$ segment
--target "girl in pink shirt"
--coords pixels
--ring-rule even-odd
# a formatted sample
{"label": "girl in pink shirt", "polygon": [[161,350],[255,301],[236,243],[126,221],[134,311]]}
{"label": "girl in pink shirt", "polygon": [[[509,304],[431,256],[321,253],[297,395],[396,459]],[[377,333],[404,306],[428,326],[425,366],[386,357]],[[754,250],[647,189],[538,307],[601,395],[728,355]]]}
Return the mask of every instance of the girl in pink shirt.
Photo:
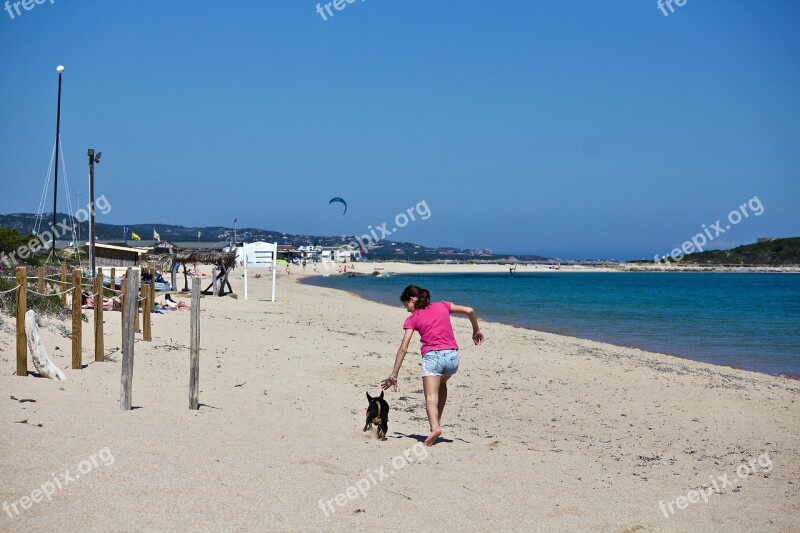
{"label": "girl in pink shirt", "polygon": [[459,363],[458,348],[450,319],[450,313],[459,313],[467,315],[473,327],[472,341],[477,345],[482,343],[484,338],[479,328],[476,314],[472,308],[453,304],[449,302],[431,302],[429,291],[410,284],[403,292],[400,298],[408,312],[412,313],[404,322],[404,336],[397,354],[392,374],[381,383],[384,390],[393,387],[397,392],[397,377],[414,331],[419,332],[421,341],[423,389],[426,401],[426,409],[429,420],[431,432],[424,442],[426,446],[431,446],[443,434],[440,422],[447,398],[447,381],[458,369]]}

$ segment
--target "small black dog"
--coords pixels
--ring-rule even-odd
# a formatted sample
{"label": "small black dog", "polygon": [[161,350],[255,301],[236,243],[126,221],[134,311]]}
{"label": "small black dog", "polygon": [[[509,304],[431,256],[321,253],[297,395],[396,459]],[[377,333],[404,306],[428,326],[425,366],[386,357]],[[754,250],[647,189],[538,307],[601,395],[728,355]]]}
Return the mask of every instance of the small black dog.
{"label": "small black dog", "polygon": [[369,430],[374,423],[377,428],[377,435],[380,441],[386,440],[386,434],[388,430],[388,423],[389,405],[384,399],[384,392],[382,391],[379,397],[372,398],[367,391],[366,393],[369,403],[366,413],[366,423],[363,430],[365,432]]}

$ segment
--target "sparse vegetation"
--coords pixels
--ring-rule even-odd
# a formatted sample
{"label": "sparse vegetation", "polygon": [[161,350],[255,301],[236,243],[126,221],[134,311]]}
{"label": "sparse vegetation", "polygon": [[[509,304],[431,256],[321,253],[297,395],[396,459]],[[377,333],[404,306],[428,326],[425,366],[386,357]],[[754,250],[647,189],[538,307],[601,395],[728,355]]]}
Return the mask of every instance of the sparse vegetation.
{"label": "sparse vegetation", "polygon": [[728,250],[713,250],[686,255],[682,262],[685,263],[715,265],[741,265],[770,266],[793,265],[800,264],[800,236],[744,245]]}
{"label": "sparse vegetation", "polygon": [[[33,242],[41,246],[41,240],[37,237],[31,234],[26,235],[13,228],[0,227],[0,255],[10,255],[22,247],[26,248]],[[37,266],[41,263],[41,258],[34,256],[29,256],[23,260],[15,256],[15,260],[19,263]]]}
{"label": "sparse vegetation", "polygon": [[[28,291],[26,301],[27,309],[32,309],[39,315],[49,315],[58,318],[65,319],[70,317],[70,310],[64,307],[59,296],[55,295],[42,296]],[[0,297],[0,309],[4,313],[12,316],[16,314],[17,308],[16,294],[15,291],[7,292],[17,286],[16,278],[5,275],[1,275],[0,280]]]}

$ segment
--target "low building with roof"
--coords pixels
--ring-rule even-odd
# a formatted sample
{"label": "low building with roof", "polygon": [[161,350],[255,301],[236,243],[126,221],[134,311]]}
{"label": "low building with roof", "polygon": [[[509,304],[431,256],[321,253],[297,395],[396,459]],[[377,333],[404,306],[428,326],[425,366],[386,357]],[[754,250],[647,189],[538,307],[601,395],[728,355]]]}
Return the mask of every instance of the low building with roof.
{"label": "low building with roof", "polygon": [[146,254],[146,250],[121,246],[106,244],[95,243],[95,263],[96,267],[135,268],[139,268],[142,256]]}

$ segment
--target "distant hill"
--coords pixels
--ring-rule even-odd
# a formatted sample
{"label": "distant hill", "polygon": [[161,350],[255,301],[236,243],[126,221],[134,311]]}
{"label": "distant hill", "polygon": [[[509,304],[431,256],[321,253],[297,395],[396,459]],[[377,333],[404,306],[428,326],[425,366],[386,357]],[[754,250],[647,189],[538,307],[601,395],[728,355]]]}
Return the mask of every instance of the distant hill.
{"label": "distant hill", "polygon": [[800,264],[800,237],[793,238],[784,238],[744,245],[728,250],[713,250],[686,255],[681,262],[683,263],[717,265],[741,265],[775,266]]}
{"label": "distant hill", "polygon": [[[496,256],[490,249],[478,249],[474,250],[449,247],[427,247],[414,243],[390,240],[386,239],[369,248],[368,257],[378,260],[395,259],[414,261],[456,260],[460,261],[475,260],[501,260],[508,256]],[[153,232],[154,228],[162,240],[174,242],[195,242],[200,231],[202,241],[230,241],[233,236],[233,228],[219,227],[189,227],[165,224],[128,224],[128,229],[140,236],[143,244],[152,243]],[[314,245],[331,246],[347,244],[355,239],[354,235],[326,236],[291,234],[255,228],[236,228],[236,239],[241,242],[267,241],[298,246]],[[31,233],[37,215],[29,213],[16,214],[0,215],[0,227],[14,228],[24,234]],[[124,225],[96,223],[97,240],[119,242],[124,239]],[[549,261],[549,258],[535,255],[516,256],[519,261]],[[88,240],[89,225],[88,221],[80,224],[80,239],[84,242]],[[46,216],[42,228],[46,228],[52,220],[52,214]],[[60,222],[66,218],[67,214],[60,214],[55,218]],[[70,240],[72,235],[59,237],[60,240]]]}

